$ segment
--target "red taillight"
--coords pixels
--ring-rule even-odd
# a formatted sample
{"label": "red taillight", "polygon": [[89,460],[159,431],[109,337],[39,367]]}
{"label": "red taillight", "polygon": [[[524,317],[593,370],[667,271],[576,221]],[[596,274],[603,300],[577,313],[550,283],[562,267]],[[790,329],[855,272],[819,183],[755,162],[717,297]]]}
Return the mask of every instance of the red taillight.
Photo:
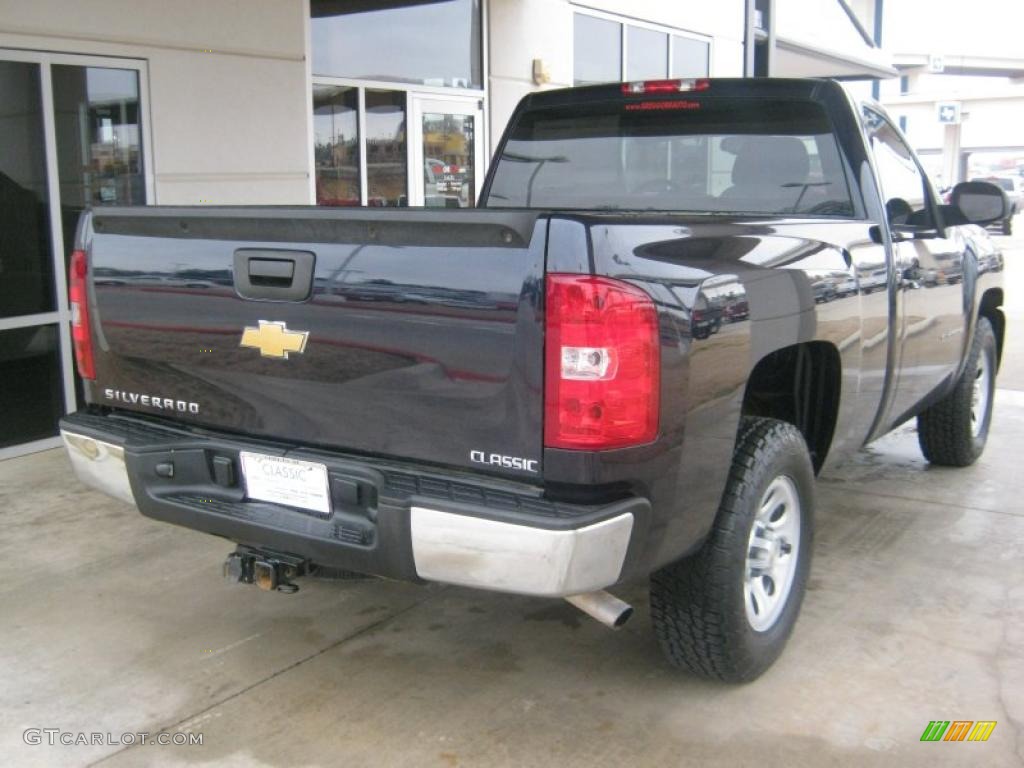
{"label": "red taillight", "polygon": [[593,450],[611,449],[651,442],[658,436],[660,359],[657,311],[650,296],[633,285],[609,278],[564,274],[549,274],[546,279],[545,404],[544,443],[546,447]]}
{"label": "red taillight", "polygon": [[710,80],[702,78],[703,79],[682,79],[638,81],[623,83],[621,89],[624,95],[639,95],[663,93],[672,93],[698,91],[704,91],[710,89]]}
{"label": "red taillight", "polygon": [[80,376],[84,379],[95,380],[95,371],[86,287],[87,267],[87,256],[84,250],[76,250],[72,253],[69,277],[69,296],[72,319],[72,337],[77,367]]}

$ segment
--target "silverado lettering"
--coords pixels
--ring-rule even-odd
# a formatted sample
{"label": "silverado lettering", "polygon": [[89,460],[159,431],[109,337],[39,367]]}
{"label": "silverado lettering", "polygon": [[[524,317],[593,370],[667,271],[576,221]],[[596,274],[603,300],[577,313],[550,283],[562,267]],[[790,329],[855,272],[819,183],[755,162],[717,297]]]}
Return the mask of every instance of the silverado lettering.
{"label": "silverado lettering", "polygon": [[195,414],[199,413],[199,403],[151,395],[146,395],[133,392],[129,392],[108,388],[104,388],[104,397],[108,400],[130,404],[136,404],[159,409]]}
{"label": "silverado lettering", "polygon": [[[224,567],[230,579],[286,592],[319,568],[567,600],[608,626],[621,626],[633,609],[606,590],[630,584],[648,584],[654,634],[672,665],[733,683],[757,678],[779,656],[796,622],[811,570],[816,474],[913,418],[923,454],[933,465],[966,466],[985,449],[1006,323],[1001,254],[980,226],[1007,217],[1006,194],[981,181],[958,184],[946,204],[884,109],[827,80],[715,79],[601,85],[531,93],[516,108],[483,182],[476,208],[100,207],[82,214],[70,274],[75,354],[85,387],[84,407],[60,422],[71,460],[81,480],[138,506],[143,515],[237,542]],[[201,274],[222,290],[152,292],[154,281],[186,282]],[[194,394],[204,404],[148,394],[159,385]],[[242,350],[223,339],[244,328]]]}

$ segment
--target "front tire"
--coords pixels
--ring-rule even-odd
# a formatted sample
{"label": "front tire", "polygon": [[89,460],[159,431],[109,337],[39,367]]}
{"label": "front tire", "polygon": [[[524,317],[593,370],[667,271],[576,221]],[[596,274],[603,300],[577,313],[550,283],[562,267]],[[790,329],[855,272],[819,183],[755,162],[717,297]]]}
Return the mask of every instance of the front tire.
{"label": "front tire", "polygon": [[651,610],[655,633],[668,662],[705,677],[736,683],[754,680],[778,658],[795,624],[803,598],[810,565],[813,533],[814,474],[804,437],[793,425],[772,419],[750,418],[742,422],[726,489],[710,536],[699,552],[659,571],[651,576]]}
{"label": "front tire", "polygon": [[965,367],[953,391],[942,400],[930,407],[918,416],[918,440],[923,454],[929,462],[937,465],[963,467],[973,464],[984,450],[991,422],[997,364],[995,335],[989,320],[979,316]]}

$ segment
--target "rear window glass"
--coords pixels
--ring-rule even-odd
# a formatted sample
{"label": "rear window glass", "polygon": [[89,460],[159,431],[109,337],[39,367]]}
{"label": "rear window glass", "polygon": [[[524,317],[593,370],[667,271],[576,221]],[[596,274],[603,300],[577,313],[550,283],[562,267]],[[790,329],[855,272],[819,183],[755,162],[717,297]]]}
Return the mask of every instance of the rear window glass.
{"label": "rear window glass", "polygon": [[690,211],[851,216],[853,208],[839,149],[824,108],[812,102],[741,99],[683,99],[666,101],[637,99],[563,108],[537,109],[521,114],[499,159],[487,202],[488,207]]}

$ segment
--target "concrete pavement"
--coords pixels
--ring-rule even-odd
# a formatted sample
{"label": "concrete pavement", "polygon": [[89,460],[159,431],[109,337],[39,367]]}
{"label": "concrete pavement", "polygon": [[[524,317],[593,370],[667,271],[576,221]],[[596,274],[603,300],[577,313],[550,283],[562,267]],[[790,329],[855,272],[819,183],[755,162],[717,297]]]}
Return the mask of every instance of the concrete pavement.
{"label": "concrete pavement", "polygon": [[[885,438],[821,481],[816,551],[805,609],[785,655],[763,678],[743,688],[712,684],[675,672],[662,661],[651,632],[643,590],[622,592],[639,608],[633,622],[614,634],[562,603],[378,581],[342,583],[306,581],[297,595],[269,594],[223,582],[217,573],[229,543],[147,520],[131,508],[78,486],[60,450],[0,463],[0,759],[8,765],[451,766],[789,765],[1016,766],[1024,762],[1024,473],[1019,470],[1024,433],[1024,240],[1004,242],[1010,286],[1009,341],[990,442],[982,461],[967,470],[932,469],[922,461],[910,426]],[[105,733],[184,731],[203,735],[203,746],[28,745],[22,735],[29,727]],[[994,720],[999,723],[986,743],[920,743],[926,724],[935,720]]]}

